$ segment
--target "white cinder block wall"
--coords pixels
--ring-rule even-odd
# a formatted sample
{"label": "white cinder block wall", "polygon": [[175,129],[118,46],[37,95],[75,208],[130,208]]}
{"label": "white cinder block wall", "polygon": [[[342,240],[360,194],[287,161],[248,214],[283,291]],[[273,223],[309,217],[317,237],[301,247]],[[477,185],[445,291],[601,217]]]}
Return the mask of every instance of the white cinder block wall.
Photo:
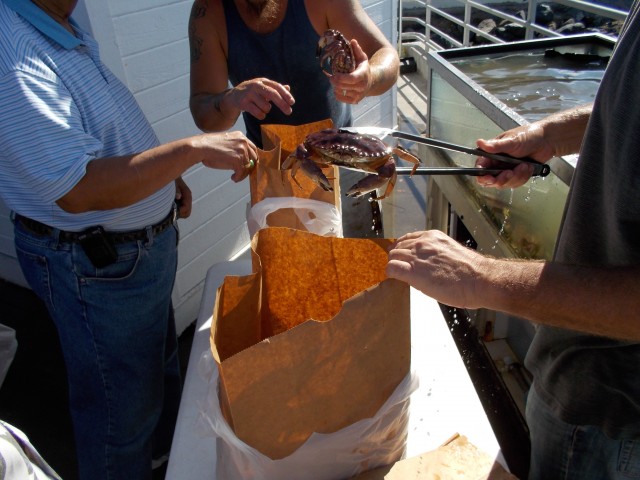
{"label": "white cinder block wall", "polygon": [[[162,142],[200,133],[192,120],[188,106],[189,84],[189,51],[187,29],[192,0],[80,0],[73,17],[86,29],[90,31],[100,44],[102,60],[131,90]],[[181,236],[177,279],[173,294],[179,333],[197,318],[206,273],[210,266],[218,262],[229,260],[247,248],[249,239],[246,223],[246,207],[249,200],[249,181],[236,184],[229,180],[230,172],[213,170],[198,166],[185,173],[184,178],[193,192],[194,202],[191,218],[179,220]],[[375,125],[391,127],[396,126],[396,97],[394,88],[383,96],[367,99],[354,109],[356,125]],[[13,230],[6,207],[0,201],[0,277],[17,284],[26,286],[17,262],[13,245]],[[395,46],[397,36],[397,0],[361,0],[368,13]],[[245,130],[241,119],[233,129]]]}

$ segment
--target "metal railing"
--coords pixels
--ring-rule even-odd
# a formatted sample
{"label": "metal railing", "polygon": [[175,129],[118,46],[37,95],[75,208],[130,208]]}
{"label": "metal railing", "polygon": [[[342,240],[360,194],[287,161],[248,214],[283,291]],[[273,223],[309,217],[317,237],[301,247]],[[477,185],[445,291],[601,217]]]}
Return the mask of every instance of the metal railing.
{"label": "metal railing", "polygon": [[[446,11],[451,8],[441,8],[434,6],[432,0],[418,0],[411,2],[425,8],[425,19],[403,15],[403,1],[399,0],[400,17],[398,48],[401,55],[404,43],[424,43],[425,52],[431,49],[440,50],[446,48],[432,39],[436,36],[453,47],[465,47],[471,45],[472,33],[492,43],[507,43],[507,41],[482,30],[471,24],[472,15],[475,10],[481,11],[498,18],[523,27],[525,31],[524,39],[531,39],[535,36],[542,37],[558,37],[562,34],[535,23],[538,4],[546,0],[529,0],[527,4],[526,19],[506,13],[492,6],[505,2],[486,0],[484,4],[473,0],[450,0],[450,4],[464,7],[463,18],[459,18]],[[628,12],[593,3],[580,0],[553,0],[554,3],[581,11],[591,13],[612,20],[624,20]],[[434,26],[433,17],[434,15],[462,29],[462,40],[456,39],[442,30]],[[424,33],[417,31],[403,32],[403,25],[415,24],[425,29]]]}

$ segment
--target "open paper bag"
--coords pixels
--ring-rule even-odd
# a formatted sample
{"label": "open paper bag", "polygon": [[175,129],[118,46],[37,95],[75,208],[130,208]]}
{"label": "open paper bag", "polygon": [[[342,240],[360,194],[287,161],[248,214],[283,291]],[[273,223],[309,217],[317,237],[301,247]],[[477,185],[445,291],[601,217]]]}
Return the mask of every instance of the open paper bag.
{"label": "open paper bag", "polygon": [[[211,350],[219,372],[219,398],[222,414],[239,439],[273,460],[291,456],[313,433],[330,434],[362,420],[373,417],[407,376],[410,369],[410,333],[409,288],[406,283],[384,278],[389,239],[349,239],[324,237],[288,228],[267,228],[259,231],[252,240],[253,274],[241,277],[227,277],[217,293],[211,329]],[[363,465],[352,473],[397,460],[403,452],[406,439],[406,407],[403,414],[395,413],[391,420],[398,426],[388,430],[383,439],[376,438],[376,443],[403,441],[395,457],[376,464]],[[347,454],[367,447],[349,444]]]}
{"label": "open paper bag", "polygon": [[[251,208],[262,201],[263,208],[272,198],[310,200],[318,203],[319,215],[326,215],[325,210],[331,214],[335,210],[339,214],[341,210],[339,180],[339,171],[337,167],[324,167],[323,171],[331,183],[333,191],[325,191],[314,183],[300,170],[293,181],[290,170],[282,171],[280,167],[282,163],[310,133],[333,127],[332,121],[329,119],[297,126],[269,124],[261,126],[263,146],[263,150],[259,150],[259,159],[255,169],[250,174]],[[292,228],[307,231],[308,224],[296,214],[293,207],[283,207],[281,199],[277,206],[273,205],[273,211],[267,217],[266,225]],[[331,207],[323,209],[323,203],[328,203]],[[250,210],[247,216],[250,218]],[[254,232],[250,232],[252,237]],[[295,179],[300,185],[296,184]]]}

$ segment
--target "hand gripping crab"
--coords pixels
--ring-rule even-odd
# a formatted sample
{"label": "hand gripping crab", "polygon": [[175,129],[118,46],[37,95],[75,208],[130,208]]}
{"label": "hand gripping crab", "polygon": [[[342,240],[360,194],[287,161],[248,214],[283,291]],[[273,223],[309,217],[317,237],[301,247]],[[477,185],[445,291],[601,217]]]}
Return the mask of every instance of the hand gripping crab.
{"label": "hand gripping crab", "polygon": [[353,133],[344,130],[326,129],[308,135],[302,143],[285,160],[281,166],[282,170],[291,169],[292,179],[300,186],[295,177],[299,168],[315,183],[326,191],[331,191],[332,187],[320,167],[335,165],[355,170],[371,173],[351,187],[345,194],[349,197],[358,197],[382,187],[386,184],[384,194],[371,200],[381,200],[389,196],[395,185],[397,175],[394,154],[414,164],[412,175],[421,161],[400,147],[393,148],[387,145],[377,137],[370,135]]}
{"label": "hand gripping crab", "polygon": [[356,66],[354,56],[350,42],[338,30],[326,30],[318,43],[316,54],[320,61],[320,65],[324,73],[331,77],[335,73],[350,73],[354,71]]}

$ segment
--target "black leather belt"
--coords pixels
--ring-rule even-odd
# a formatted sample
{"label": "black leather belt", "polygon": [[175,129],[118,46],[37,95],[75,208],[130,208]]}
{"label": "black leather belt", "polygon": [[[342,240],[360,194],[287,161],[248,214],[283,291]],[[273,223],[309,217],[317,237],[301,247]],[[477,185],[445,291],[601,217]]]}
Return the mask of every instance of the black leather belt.
{"label": "black leather belt", "polygon": [[[148,228],[121,232],[105,232],[108,237],[115,243],[125,243],[134,241],[147,239],[148,233]],[[42,223],[24,216],[16,214],[15,221],[20,223],[24,227],[31,232],[37,235],[44,236],[49,236],[54,232],[54,228]],[[150,227],[152,235],[154,236],[162,232],[172,225],[177,218],[177,209],[174,207],[170,213],[161,221]],[[73,232],[60,230],[58,238],[60,242],[69,243],[78,242],[80,237],[85,232]]]}

